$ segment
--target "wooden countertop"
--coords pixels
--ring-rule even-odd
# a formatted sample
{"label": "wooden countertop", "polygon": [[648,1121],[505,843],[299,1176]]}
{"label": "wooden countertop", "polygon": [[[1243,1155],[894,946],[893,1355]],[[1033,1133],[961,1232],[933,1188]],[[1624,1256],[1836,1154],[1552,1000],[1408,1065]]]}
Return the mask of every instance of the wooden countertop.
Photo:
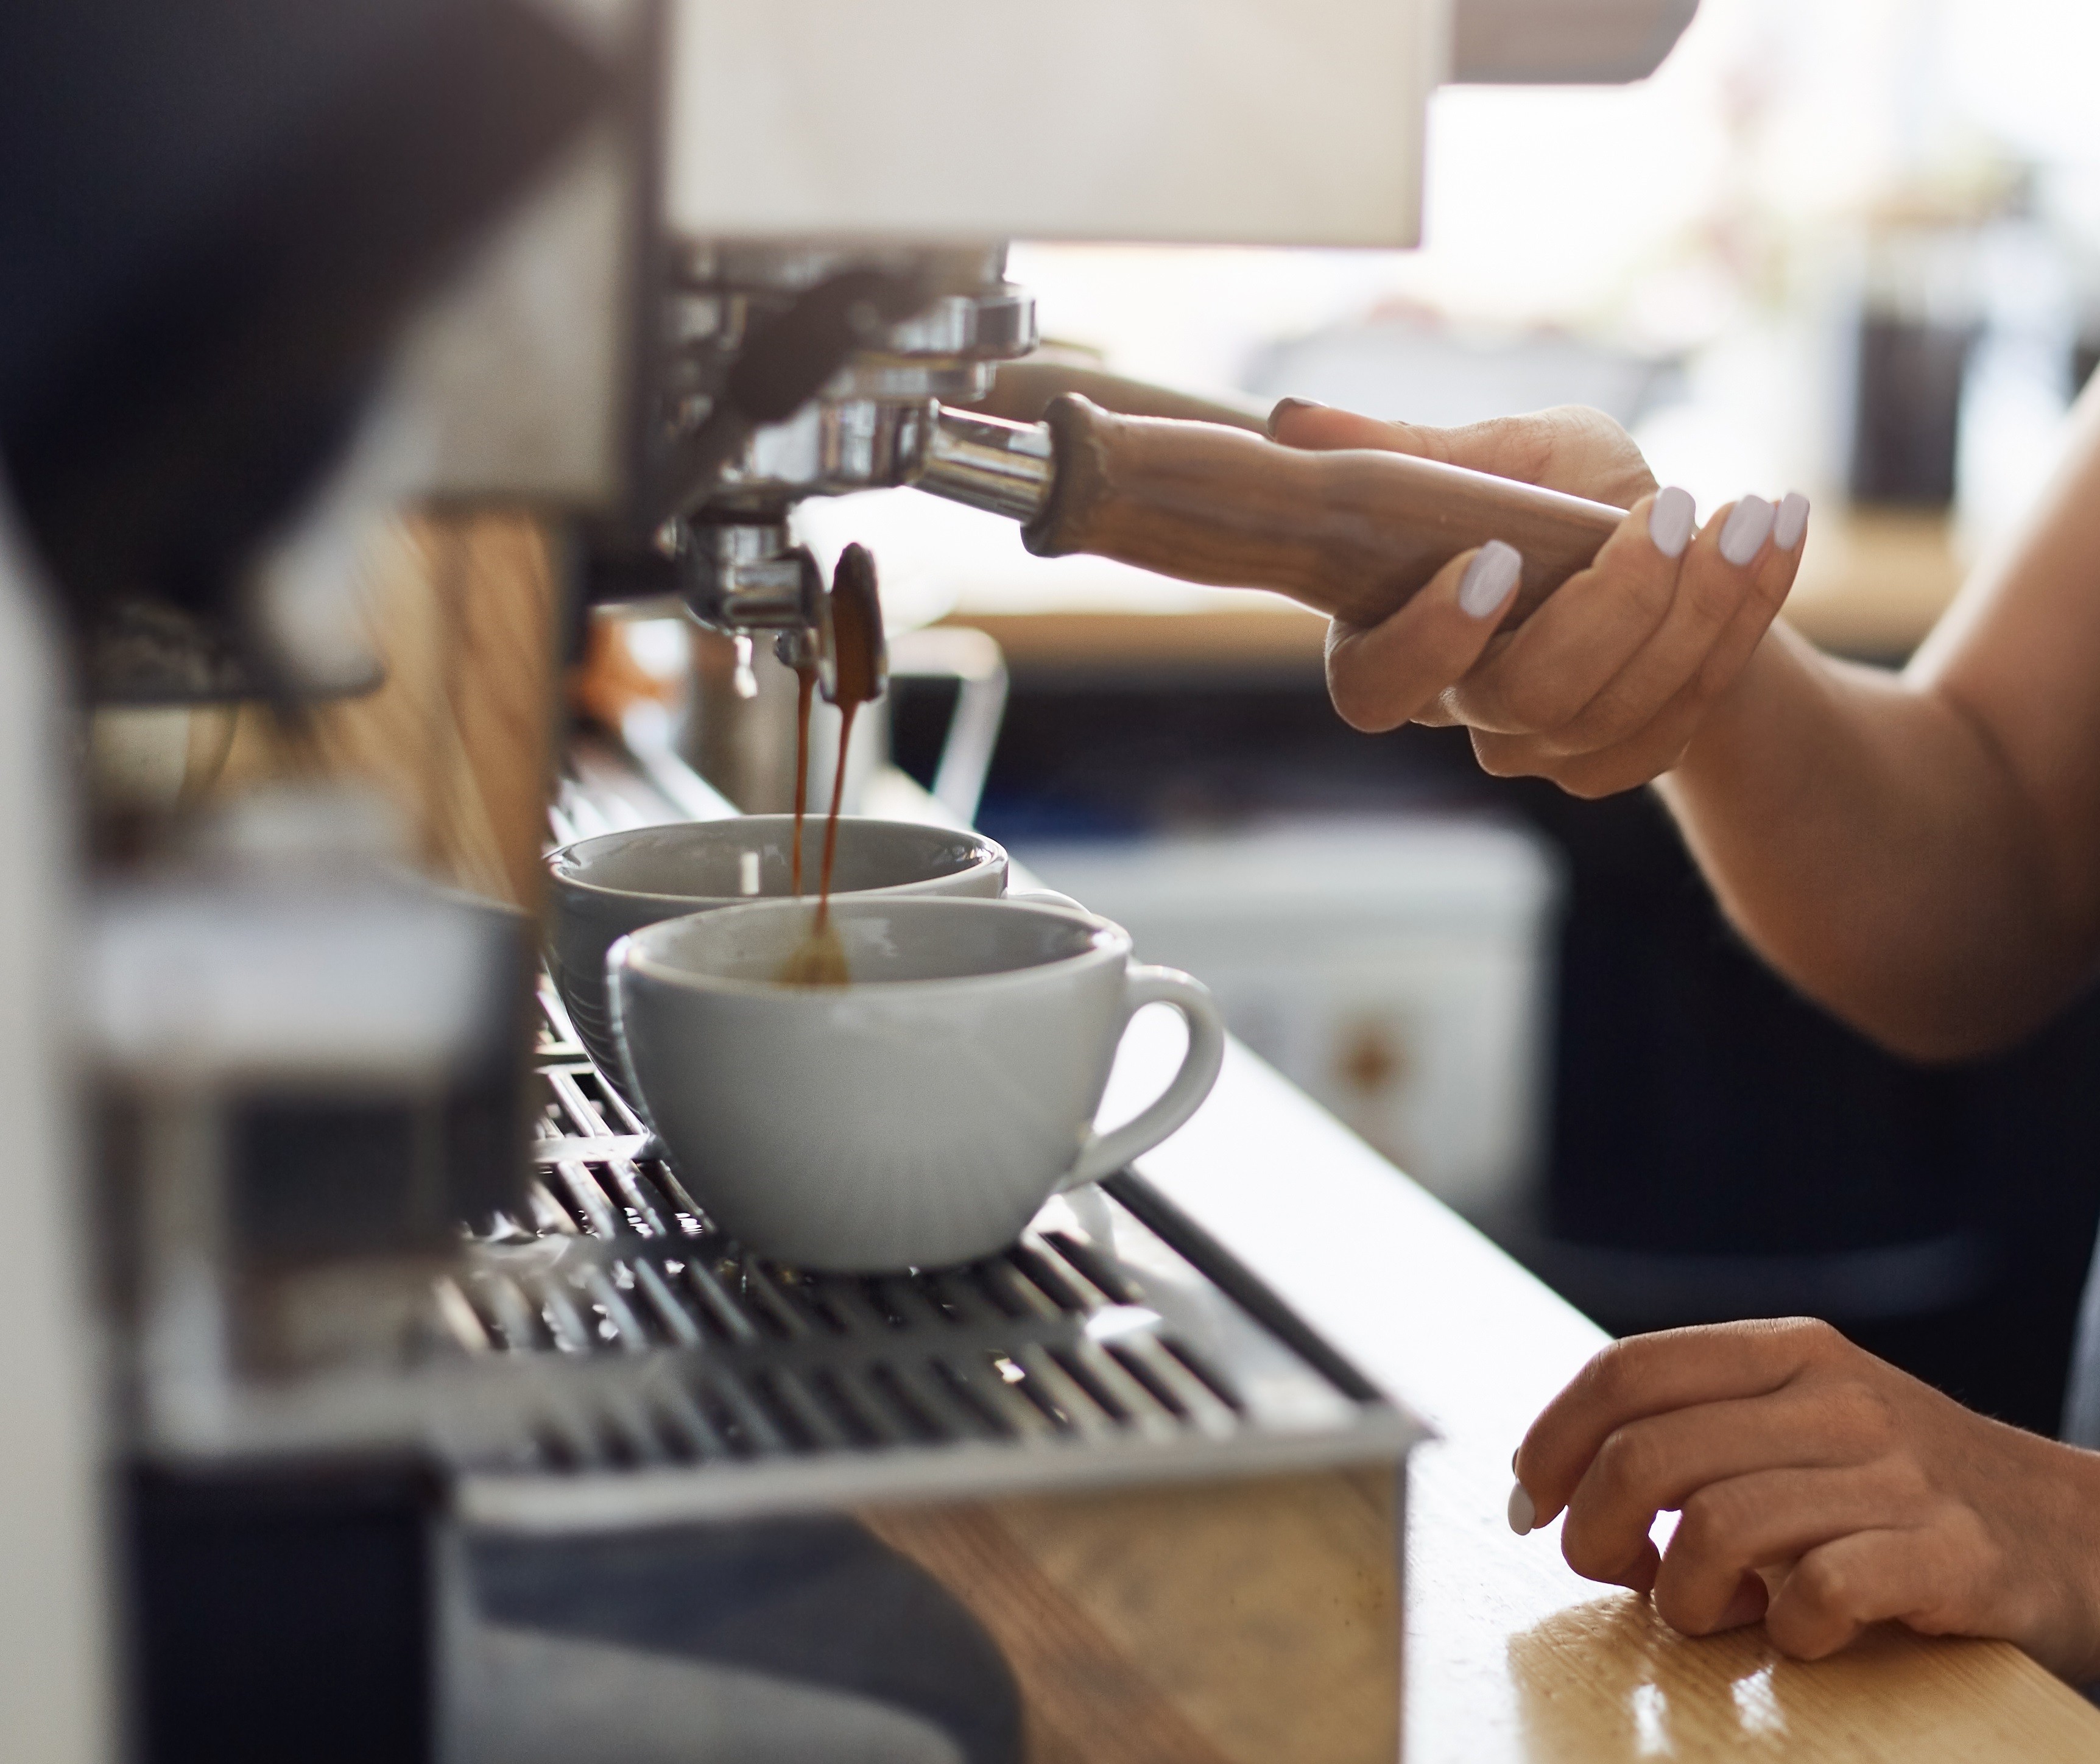
{"label": "wooden countertop", "polygon": [[[1177,611],[1158,610],[1114,598],[1138,576],[1119,567],[1105,576],[1099,603],[1004,611],[997,599],[964,602],[945,621],[982,628],[998,639],[1015,668],[1122,673],[1165,670],[1317,675],[1321,668],[1326,619],[1279,596],[1238,590],[1173,588]],[[1937,514],[1842,509],[1818,518],[1785,616],[1813,642],[1833,651],[1873,659],[1900,657],[1921,641],[1958,589],[1965,570],[1946,519]]]}
{"label": "wooden countertop", "polygon": [[[1557,1526],[1520,1540],[1504,1520],[1512,1449],[1538,1409],[1606,1338],[1599,1330],[1237,1043],[1212,1098],[1189,1125],[1138,1166],[1384,1387],[1436,1427],[1442,1437],[1414,1454],[1407,1523],[1406,1764],[1632,1764],[1637,1760],[1807,1759],[1895,1764],[2043,1763],[2100,1757],[2100,1712],[2009,1645],[1878,1632],[1842,1656],[1812,1665],[1780,1657],[1758,1626],[1702,1641],[1675,1635],[1644,1600],[1578,1579],[1559,1559]],[[1105,1119],[1152,1094],[1179,1056],[1180,1029],[1158,1012],[1134,1025]]]}

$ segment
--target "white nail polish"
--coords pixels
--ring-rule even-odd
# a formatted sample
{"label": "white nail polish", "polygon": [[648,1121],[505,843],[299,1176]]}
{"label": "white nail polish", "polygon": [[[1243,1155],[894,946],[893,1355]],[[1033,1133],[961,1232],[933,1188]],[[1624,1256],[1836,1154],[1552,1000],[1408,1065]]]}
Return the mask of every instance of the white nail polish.
{"label": "white nail polish", "polygon": [[1772,539],[1775,545],[1780,551],[1790,552],[1798,545],[1803,536],[1811,509],[1810,500],[1798,492],[1789,492],[1780,505],[1773,523]]}
{"label": "white nail polish", "polygon": [[1662,489],[1651,506],[1648,518],[1648,536],[1657,549],[1667,558],[1675,559],[1682,554],[1689,542],[1694,526],[1696,505],[1688,492],[1674,486]]}
{"label": "white nail polish", "polygon": [[1747,565],[1756,557],[1771,531],[1775,512],[1772,504],[1760,496],[1749,496],[1737,503],[1723,528],[1718,548],[1725,562],[1739,567]]}
{"label": "white nail polish", "polygon": [[1511,1529],[1518,1536],[1526,1536],[1535,1528],[1537,1515],[1534,1502],[1520,1482],[1513,1485],[1507,1503],[1507,1519]]}
{"label": "white nail polish", "polygon": [[1522,558],[1515,549],[1500,540],[1491,540],[1482,546],[1464,572],[1457,598],[1461,609],[1473,618],[1485,619],[1501,607],[1515,585],[1521,573]]}

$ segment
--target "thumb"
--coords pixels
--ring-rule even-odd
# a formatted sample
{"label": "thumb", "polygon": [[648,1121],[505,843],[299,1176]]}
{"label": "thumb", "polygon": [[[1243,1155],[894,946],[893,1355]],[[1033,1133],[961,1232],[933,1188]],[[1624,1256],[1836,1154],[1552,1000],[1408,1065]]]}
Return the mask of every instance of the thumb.
{"label": "thumb", "polygon": [[1386,421],[1296,398],[1284,398],[1273,408],[1268,421],[1268,437],[1282,444],[1308,450],[1374,449],[1435,458],[1445,457],[1432,440],[1435,432],[1401,422]]}

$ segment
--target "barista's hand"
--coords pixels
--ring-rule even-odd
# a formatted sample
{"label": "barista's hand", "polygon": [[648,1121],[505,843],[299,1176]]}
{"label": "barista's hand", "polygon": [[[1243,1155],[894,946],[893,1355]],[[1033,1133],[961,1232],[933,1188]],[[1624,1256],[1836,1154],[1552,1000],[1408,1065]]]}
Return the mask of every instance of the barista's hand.
{"label": "barista's hand", "polygon": [[1454,558],[1412,602],[1377,626],[1330,625],[1326,673],[1335,708],[1355,727],[1379,732],[1409,721],[1467,725],[1481,766],[1494,775],[1546,775],[1581,796],[1608,795],[1644,783],[1674,766],[1713,703],[1734,683],[1791,588],[1800,557],[1808,506],[1797,496],[1779,507],[1755,496],[1724,509],[1696,536],[1690,498],[1681,489],[1657,492],[1645,461],[1624,430],[1601,412],[1572,406],[1448,430],[1412,426],[1286,399],[1269,419],[1273,437],[1288,445],[1317,448],[1371,448],[1415,454],[1612,503],[1630,511],[1592,566],[1568,580],[1516,631],[1498,631],[1515,584],[1514,562],[1488,548]]}
{"label": "barista's hand", "polygon": [[[2100,1678],[2100,1458],[1983,1418],[1855,1347],[1826,1324],[1798,1319],[1689,1329],[1629,1338],[1601,1352],[1534,1422],[1517,1455],[1512,1521],[1522,1519],[1527,1497],[1540,1524],[1566,1509],[1561,1547],[1568,1563],[1584,1576],[1653,1594],[1658,1612],[1680,1631],[1701,1635],[1765,1618],[1772,1641],[1788,1654],[1813,1660],[1843,1648],[1868,1625],[1893,1619],[1922,1632],[2007,1638],[2074,1683]],[[1647,1534],[1660,1510],[1683,1515],[1661,1556]]]}
{"label": "barista's hand", "polygon": [[1365,448],[1410,454],[1630,509],[1659,488],[1636,444],[1617,421],[1595,408],[1571,405],[1447,430],[1379,420],[1293,399],[1284,399],[1272,411],[1268,428],[1273,439],[1288,446],[1318,450]]}

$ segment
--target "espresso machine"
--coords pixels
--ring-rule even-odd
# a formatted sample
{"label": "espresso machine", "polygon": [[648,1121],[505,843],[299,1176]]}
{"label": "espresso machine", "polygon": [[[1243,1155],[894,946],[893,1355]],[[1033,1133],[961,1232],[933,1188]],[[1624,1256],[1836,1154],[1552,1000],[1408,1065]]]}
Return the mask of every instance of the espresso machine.
{"label": "espresso machine", "polygon": [[[572,633],[590,605],[671,600],[730,642],[746,686],[765,656],[824,672],[830,589],[792,524],[805,498],[907,483],[1025,517],[1044,500],[1047,456],[997,386],[1037,337],[999,241],[1017,237],[1404,246],[1417,237],[1424,108],[1442,80],[1629,80],[1653,68],[1695,0],[1081,1],[1049,17],[946,0],[382,0],[355,8],[28,3],[0,31],[0,805],[10,1268],[0,1287],[9,1445],[0,1457],[0,1731],[24,1759],[495,1757],[668,1756],[590,1709],[534,1701],[564,1670],[628,1705],[657,1698],[693,1757],[1391,1757],[1396,1746],[1404,1454],[1419,1428],[1135,1175],[1057,1203],[1008,1255],[977,1267],[849,1281],[747,1260],[715,1232],[536,983],[528,902],[471,897],[400,865],[381,805],[289,775],[214,812],[90,813],[82,753],[95,706],[266,705],[296,756],[315,707],[373,687],[338,538],[375,505],[527,511]],[[1224,1621],[1294,1541],[1311,1580],[1274,1594],[1289,1623]]]}

